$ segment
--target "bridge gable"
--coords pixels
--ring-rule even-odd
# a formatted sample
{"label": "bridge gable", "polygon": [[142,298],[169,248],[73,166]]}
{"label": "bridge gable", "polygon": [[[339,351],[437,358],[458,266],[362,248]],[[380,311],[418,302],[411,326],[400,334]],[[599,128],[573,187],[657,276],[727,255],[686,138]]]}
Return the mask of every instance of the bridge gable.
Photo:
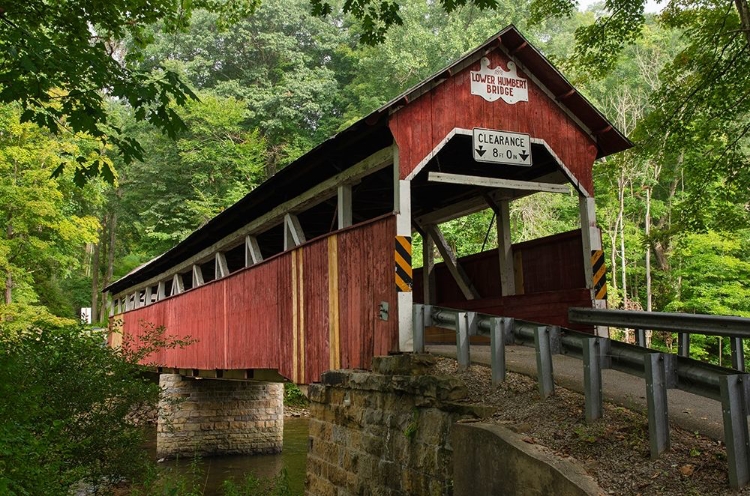
{"label": "bridge gable", "polygon": [[[499,43],[487,53],[479,52],[464,62],[464,67],[457,72],[433,83],[433,87],[410,102],[394,111],[389,118],[389,125],[399,149],[401,179],[409,177],[456,128],[463,129],[484,128],[528,134],[533,139],[544,140],[573,176],[588,193],[593,194],[592,166],[599,152],[597,144],[587,126],[569,109],[549,96],[551,92],[542,81],[516,58],[509,55],[507,47]],[[472,73],[478,74],[486,57],[490,69],[512,70],[516,65],[518,79],[526,81],[528,101],[506,102],[502,97],[490,102],[479,94],[472,94]],[[505,87],[505,91],[514,93],[510,101],[525,89]],[[501,85],[490,85],[490,98],[497,97],[491,91],[503,91]],[[529,46],[525,50],[534,50]]]}

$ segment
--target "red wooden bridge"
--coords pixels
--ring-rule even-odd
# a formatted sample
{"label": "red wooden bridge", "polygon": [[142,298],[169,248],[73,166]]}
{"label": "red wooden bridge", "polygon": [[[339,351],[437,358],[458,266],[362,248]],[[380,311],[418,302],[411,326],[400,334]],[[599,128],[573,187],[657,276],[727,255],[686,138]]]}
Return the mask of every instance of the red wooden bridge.
{"label": "red wooden bridge", "polygon": [[[626,149],[632,145],[511,25],[464,57],[409,90],[289,165],[172,249],[110,285],[113,325],[138,338],[145,323],[165,326],[169,335],[198,339],[186,348],[160,351],[149,360],[185,375],[259,377],[272,372],[298,383],[316,382],[325,369],[369,367],[372,356],[411,350],[412,303],[419,302],[480,311],[552,324],[567,325],[567,307],[605,306],[601,241],[595,218],[592,171],[594,160]],[[513,200],[538,192],[574,194],[579,198],[580,229],[526,242],[512,244],[508,207]],[[442,223],[489,208],[497,214],[498,245],[484,252],[457,259],[439,228]],[[423,241],[423,268],[412,272],[411,236],[418,231]],[[433,261],[436,248],[444,262]],[[112,333],[112,345],[122,337]]]}

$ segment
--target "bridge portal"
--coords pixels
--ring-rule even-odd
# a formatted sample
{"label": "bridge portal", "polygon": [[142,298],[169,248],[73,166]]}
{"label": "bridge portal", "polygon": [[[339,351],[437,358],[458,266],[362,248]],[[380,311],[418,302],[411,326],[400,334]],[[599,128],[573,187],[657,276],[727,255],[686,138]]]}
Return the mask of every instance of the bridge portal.
{"label": "bridge portal", "polygon": [[[169,335],[196,339],[188,348],[161,350],[146,359],[166,372],[208,377],[254,379],[267,374],[302,384],[318,381],[325,370],[369,368],[374,356],[412,351],[412,303],[424,302],[522,318],[543,323],[567,325],[567,306],[604,306],[600,238],[596,224],[592,170],[594,160],[627,149],[632,145],[511,25],[460,59],[296,160],[169,251],[110,285],[113,319],[131,339],[142,339],[146,322],[165,327]],[[522,243],[512,242],[509,217],[511,201],[539,192],[574,195],[578,199],[580,225],[575,231]],[[459,259],[445,240],[441,224],[489,208],[497,218],[498,245],[486,251]],[[424,241],[423,269],[413,270],[412,238],[418,232]],[[434,263],[435,249],[444,262]]]}

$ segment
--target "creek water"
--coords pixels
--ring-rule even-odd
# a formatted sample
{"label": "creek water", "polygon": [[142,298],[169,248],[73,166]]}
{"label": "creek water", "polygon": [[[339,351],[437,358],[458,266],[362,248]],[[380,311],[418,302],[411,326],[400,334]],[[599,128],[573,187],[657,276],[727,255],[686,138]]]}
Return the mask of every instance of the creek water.
{"label": "creek water", "polygon": [[[283,449],[282,453],[273,455],[237,455],[214,457],[207,457],[197,460],[197,467],[205,479],[205,495],[222,495],[220,488],[224,480],[231,479],[239,484],[249,472],[258,478],[271,478],[276,476],[285,468],[287,472],[292,494],[297,495],[304,495],[304,484],[306,468],[306,458],[308,447],[308,419],[289,417],[284,419]],[[178,473],[183,472],[187,474],[191,473],[193,460],[184,459],[166,461],[159,465],[170,467]]]}

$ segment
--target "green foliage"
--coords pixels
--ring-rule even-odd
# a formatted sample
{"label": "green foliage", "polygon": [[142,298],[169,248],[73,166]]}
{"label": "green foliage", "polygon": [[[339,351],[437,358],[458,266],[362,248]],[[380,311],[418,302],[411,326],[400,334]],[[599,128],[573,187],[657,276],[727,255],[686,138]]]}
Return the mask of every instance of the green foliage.
{"label": "green foliage", "polygon": [[415,438],[417,431],[419,427],[419,412],[417,408],[414,408],[412,412],[412,418],[405,428],[403,434],[407,439],[412,440]]}
{"label": "green foliage", "polygon": [[287,496],[292,494],[288,475],[286,469],[282,469],[276,477],[268,479],[257,478],[251,474],[247,474],[239,484],[231,480],[225,480],[222,484],[222,491],[225,496]]}
{"label": "green foliage", "polygon": [[[200,468],[198,463],[200,459],[196,457],[191,460],[189,470],[176,471],[173,467],[161,468],[151,467],[144,482],[133,488],[130,494],[134,496],[202,496],[207,494],[205,485],[206,475]],[[289,496],[293,493],[290,488],[289,478],[286,469],[282,469],[276,477],[270,478],[259,478],[248,472],[240,482],[229,479],[223,481],[221,485],[221,494],[225,496]]]}
{"label": "green foliage", "polygon": [[[0,287],[7,290],[5,303],[35,304],[39,299],[39,288],[58,290],[54,280],[64,278],[81,267],[81,246],[95,240],[98,222],[94,216],[71,208],[71,196],[64,194],[73,174],[68,174],[57,179],[50,178],[61,156],[88,153],[86,143],[74,138],[66,140],[55,139],[34,125],[20,122],[20,109],[15,105],[0,105],[0,209],[3,213],[0,235]],[[46,302],[68,317],[74,316],[62,302],[52,303],[52,294],[48,293]]]}
{"label": "green foliage", "polygon": [[674,257],[677,262],[676,275],[681,281],[676,298],[666,306],[665,310],[720,315],[733,315],[750,317],[750,259],[750,231],[745,229],[737,232],[710,232],[686,234],[678,240],[675,250]]}
{"label": "green foliage", "polygon": [[299,388],[296,384],[292,383],[284,383],[284,405],[292,406],[296,406],[303,407],[309,405],[309,400]]}
{"label": "green foliage", "polygon": [[[219,0],[197,0],[190,2],[174,2],[170,0],[157,0],[146,3],[132,0],[103,1],[93,0],[83,3],[72,0],[57,1],[53,7],[44,0],[30,0],[11,4],[0,15],[0,103],[18,102],[23,106],[22,122],[33,122],[55,133],[66,131],[85,134],[99,142],[100,153],[92,161],[82,154],[77,155],[76,161],[61,161],[55,173],[59,173],[67,166],[73,166],[76,184],[83,184],[86,179],[100,176],[113,184],[116,175],[111,162],[104,157],[103,150],[106,143],[114,145],[126,163],[143,158],[143,149],[138,141],[110,122],[104,101],[105,97],[126,101],[133,107],[137,120],[149,122],[173,138],[186,127],[172,106],[172,102],[182,105],[195,96],[191,89],[174,72],[162,70],[146,71],[133,67],[132,62],[139,58],[141,48],[149,42],[147,28],[160,20],[171,32],[187,27],[194,8],[211,8],[220,12],[225,20],[251,14],[258,0],[227,2]],[[123,56],[116,45],[127,36],[134,41],[129,52]]]}
{"label": "green foliage", "polygon": [[204,493],[204,483],[205,477],[199,465],[200,457],[196,456],[190,462],[189,470],[178,471],[171,467],[164,468],[152,465],[148,466],[143,482],[131,488],[130,496],[202,496]]}
{"label": "green foliage", "polygon": [[148,48],[142,66],[145,71],[162,63],[180,72],[196,88],[224,97],[232,97],[238,100],[238,109],[245,109],[246,129],[258,129],[267,144],[267,176],[272,174],[334,133],[339,115],[337,94],[339,87],[336,71],[341,61],[338,50],[348,43],[350,34],[338,25],[310,16],[306,0],[272,1],[263,2],[254,14],[235,25],[229,33],[217,29],[217,15],[198,10],[192,28],[178,34],[157,27],[153,32],[154,44]]}
{"label": "green foliage", "polygon": [[74,485],[84,483],[95,487],[116,482],[123,478],[136,479],[147,463],[141,448],[142,436],[138,413],[144,405],[154,407],[159,391],[158,385],[142,376],[139,367],[131,362],[137,355],[111,349],[105,345],[103,333],[80,327],[41,328],[28,326],[20,332],[1,325],[0,330],[0,417],[0,484],[4,494],[67,494]]}
{"label": "green foliage", "polygon": [[[504,1],[497,4],[500,8],[484,11],[467,5],[448,14],[440,3],[411,1],[400,5],[399,12],[404,25],[393,26],[384,40],[376,46],[340,47],[338,51],[343,58],[342,67],[346,72],[341,97],[345,105],[343,119],[338,129],[346,127],[428,76],[456,60],[467,51],[474,48],[503,27],[511,23],[522,26],[526,24],[527,9],[524,3]],[[355,34],[360,27],[355,26],[351,29]]]}
{"label": "green foliage", "polygon": [[121,186],[117,199],[121,227],[120,232],[138,246],[130,255],[133,260],[128,265],[132,267],[168,249],[241,198],[261,182],[264,176],[265,158],[265,142],[256,131],[248,130],[243,124],[248,114],[236,99],[203,94],[202,100],[188,105],[179,112],[189,127],[175,142],[154,134],[145,129],[140,131],[141,140],[149,153],[147,160],[123,167]]}
{"label": "green foliage", "polygon": [[[361,33],[359,38],[362,43],[369,45],[376,45],[382,43],[386,39],[385,35],[392,26],[400,26],[405,23],[400,11],[402,6],[397,0],[386,0],[378,2],[371,0],[344,0],[342,9],[344,13],[351,15],[360,22]],[[445,12],[450,13],[455,11],[460,7],[470,5],[482,10],[494,8],[498,6],[498,0],[440,0],[439,5]],[[334,13],[332,3],[325,0],[310,0],[313,15],[324,17]]]}

